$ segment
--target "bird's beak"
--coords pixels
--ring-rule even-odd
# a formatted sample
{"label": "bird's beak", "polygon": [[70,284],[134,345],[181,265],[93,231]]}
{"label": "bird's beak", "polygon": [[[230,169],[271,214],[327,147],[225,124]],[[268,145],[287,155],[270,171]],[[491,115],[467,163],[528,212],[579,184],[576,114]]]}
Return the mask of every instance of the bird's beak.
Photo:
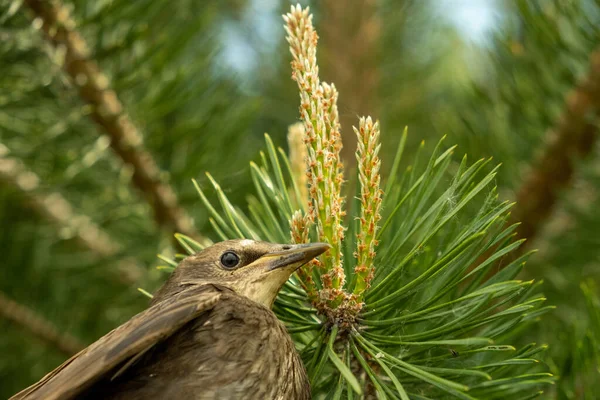
{"label": "bird's beak", "polygon": [[271,308],[275,299],[283,284],[287,281],[291,274],[303,265],[324,252],[328,250],[331,246],[325,243],[311,243],[309,244],[287,245],[275,245],[273,251],[265,254],[243,269],[247,270],[249,275],[246,279],[241,281],[234,290],[239,294],[247,297],[254,301],[267,307]]}
{"label": "bird's beak", "polygon": [[270,271],[287,267],[294,267],[293,270],[296,269],[328,250],[331,246],[326,243],[311,243],[307,244],[285,245],[282,250],[279,250],[265,254],[257,261]]}

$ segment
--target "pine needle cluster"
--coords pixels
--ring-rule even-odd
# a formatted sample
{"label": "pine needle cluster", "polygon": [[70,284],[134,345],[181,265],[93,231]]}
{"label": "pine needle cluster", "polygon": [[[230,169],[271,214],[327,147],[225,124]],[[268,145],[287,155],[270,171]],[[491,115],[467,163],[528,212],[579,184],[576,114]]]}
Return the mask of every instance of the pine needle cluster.
{"label": "pine needle cluster", "polygon": [[[296,6],[283,18],[292,57],[292,77],[299,85],[302,128],[294,127],[295,135],[302,134],[305,150],[300,149],[297,138],[290,141],[295,162],[265,134],[266,150],[260,153],[261,162],[249,165],[256,194],[248,196],[247,212],[231,203],[218,183],[207,173],[220,204],[213,205],[195,181],[200,198],[211,216],[210,221],[219,240],[245,237],[280,242],[328,241],[332,246],[329,254],[303,268],[287,282],[275,304],[275,311],[293,336],[305,362],[316,398],[358,398],[427,399],[458,398],[463,399],[532,398],[541,394],[544,386],[553,382],[553,376],[540,367],[536,355],[547,348],[534,343],[518,346],[513,345],[517,333],[548,310],[537,282],[516,280],[530,253],[516,258],[496,274],[498,264],[524,242],[514,240],[516,225],[505,225],[512,203],[499,201],[493,184],[497,171],[485,158],[469,165],[465,156],[460,162],[453,161],[454,147],[444,147],[442,138],[427,161],[420,150],[405,172],[399,172],[407,136],[405,129],[383,189],[381,176],[382,160],[378,158],[380,126],[369,117],[360,119],[357,129],[357,195],[347,206],[340,151],[342,147],[335,85],[320,82],[316,55],[317,37],[309,10]],[[178,235],[181,244],[190,254],[204,247],[187,236]],[[297,154],[305,154],[305,174],[299,174]],[[470,210],[479,208],[474,217]]]}

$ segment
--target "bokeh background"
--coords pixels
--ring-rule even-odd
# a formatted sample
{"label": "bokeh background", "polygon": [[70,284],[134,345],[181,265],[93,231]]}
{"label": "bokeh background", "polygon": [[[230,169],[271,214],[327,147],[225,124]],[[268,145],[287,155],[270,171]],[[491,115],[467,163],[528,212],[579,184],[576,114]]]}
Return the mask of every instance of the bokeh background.
{"label": "bokeh background", "polygon": [[[298,93],[290,77],[289,57],[280,15],[291,6],[284,0],[137,0],[52,0],[57,15],[41,14],[34,0],[0,0],[0,398],[5,398],[44,375],[80,347],[91,342],[144,308],[148,300],[136,288],[155,289],[166,277],[157,254],[174,254],[174,231],[211,236],[209,220],[190,181],[194,178],[211,192],[204,172],[209,170],[233,202],[241,205],[252,183],[248,163],[259,158],[265,131],[284,148],[288,126],[298,120]],[[600,91],[600,2],[596,0],[327,0],[300,3],[311,6],[320,38],[319,55],[322,78],[337,85],[346,164],[352,169],[355,138],[350,128],[365,113],[381,120],[384,162],[389,165],[404,126],[409,126],[408,149],[433,146],[443,135],[472,161],[487,156],[503,164],[497,179],[501,199],[517,200],[512,216],[523,222],[521,233],[529,238],[528,249],[540,249],[528,262],[523,279],[543,279],[548,302],[558,307],[521,335],[550,347],[543,358],[559,381],[543,395],[555,399],[600,399],[600,314],[597,285],[600,277],[600,155],[597,139]],[[73,49],[87,47],[75,68],[69,67]],[[53,42],[58,35],[65,35],[74,48]],[[50,18],[58,21],[54,32],[43,23]]]}

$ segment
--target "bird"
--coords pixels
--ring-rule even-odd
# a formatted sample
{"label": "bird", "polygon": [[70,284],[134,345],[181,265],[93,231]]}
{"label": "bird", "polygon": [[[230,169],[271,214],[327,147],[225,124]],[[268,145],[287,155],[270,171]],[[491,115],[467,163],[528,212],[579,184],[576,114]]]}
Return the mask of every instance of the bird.
{"label": "bird", "polygon": [[149,307],[72,357],[31,386],[14,395],[10,400],[127,399],[260,399],[307,400],[311,398],[311,387],[302,361],[286,328],[277,318],[272,309],[277,294],[293,272],[331,247],[327,243],[280,244],[244,239],[237,239],[216,243],[182,260],[162,287],[155,293]]}

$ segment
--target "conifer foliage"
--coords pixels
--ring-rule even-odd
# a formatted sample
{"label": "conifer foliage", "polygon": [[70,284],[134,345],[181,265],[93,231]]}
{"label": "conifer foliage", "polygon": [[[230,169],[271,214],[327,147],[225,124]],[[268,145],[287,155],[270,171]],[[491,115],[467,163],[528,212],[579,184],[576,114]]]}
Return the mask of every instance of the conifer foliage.
{"label": "conifer foliage", "polygon": [[465,399],[596,398],[600,357],[598,230],[598,111],[598,54],[600,6],[597,0],[492,2],[500,17],[484,45],[474,51],[439,14],[450,12],[437,1],[364,1],[349,11],[334,1],[310,2],[311,9],[279,2],[280,10],[255,1],[85,0],[0,0],[0,212],[3,265],[0,271],[0,396],[5,398],[37,380],[69,356],[143,309],[150,294],[182,258],[215,241],[236,238],[301,243],[326,240],[333,249],[297,272],[283,288],[273,308],[291,334],[306,366],[315,399]]}
{"label": "conifer foliage", "polygon": [[[505,226],[511,203],[498,201],[493,182],[497,169],[482,159],[470,165],[464,157],[452,174],[449,170],[455,149],[440,142],[428,158],[403,172],[398,171],[406,140],[405,130],[385,186],[380,177],[379,124],[368,117],[358,120],[357,177],[359,195],[346,213],[337,104],[338,95],[334,85],[320,82],[316,55],[317,37],[308,8],[294,7],[284,16],[292,60],[292,76],[300,90],[300,117],[303,122],[309,202],[305,204],[297,184],[306,180],[294,175],[287,154],[266,136],[266,150],[261,154],[262,164],[250,164],[256,195],[249,198],[248,215],[228,200],[219,184],[211,178],[219,199],[219,205],[210,204],[204,191],[196,185],[219,239],[249,237],[266,240],[303,242],[318,240],[332,243],[332,249],[320,261],[306,267],[286,285],[275,305],[279,317],[285,321],[298,344],[310,376],[314,395],[334,398],[372,396],[383,398],[459,398],[466,399],[507,397],[528,398],[539,393],[544,386],[553,382],[553,375],[538,367],[537,354],[546,348],[533,343],[517,348],[510,342],[517,329],[529,325],[548,309],[535,282],[515,279],[529,255],[519,257],[491,279],[486,278],[499,262],[523,243],[512,239],[517,225]],[[479,211],[473,219],[465,220],[464,210],[479,202]],[[450,177],[449,185],[442,185]]]}

